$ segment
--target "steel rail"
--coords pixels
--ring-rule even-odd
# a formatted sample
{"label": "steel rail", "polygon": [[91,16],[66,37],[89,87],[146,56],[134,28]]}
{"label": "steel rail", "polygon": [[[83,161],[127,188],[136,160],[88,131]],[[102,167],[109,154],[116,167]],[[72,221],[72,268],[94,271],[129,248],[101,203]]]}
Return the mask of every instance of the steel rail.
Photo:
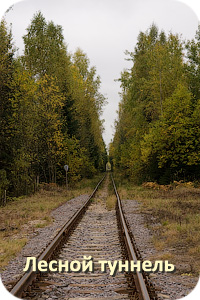
{"label": "steel rail", "polygon": [[[73,216],[61,229],[57,235],[55,237],[50,243],[45,250],[41,253],[37,259],[39,263],[39,261],[44,260],[48,261],[59,246],[62,241],[66,237],[68,233],[77,221],[79,218],[85,211],[90,202],[90,201],[94,196],[98,188],[104,179],[106,175],[104,175],[102,179],[99,182],[94,190],[90,196],[83,205]],[[24,274],[20,280],[15,285],[10,292],[13,295],[17,297],[23,297],[23,295],[27,290],[29,287],[36,279],[39,274],[32,270],[32,267],[31,270]]]}
{"label": "steel rail", "polygon": [[[122,208],[121,200],[117,191],[116,187],[112,174],[111,175],[112,181],[115,192],[117,199],[117,204],[119,212],[120,223],[121,223],[124,240],[128,251],[129,257],[129,259],[135,261],[133,262],[137,263],[137,259],[132,242],[129,234],[128,227],[127,227],[124,215]],[[139,294],[140,299],[143,300],[150,300],[150,298],[142,273],[141,273],[136,270],[136,284]]]}

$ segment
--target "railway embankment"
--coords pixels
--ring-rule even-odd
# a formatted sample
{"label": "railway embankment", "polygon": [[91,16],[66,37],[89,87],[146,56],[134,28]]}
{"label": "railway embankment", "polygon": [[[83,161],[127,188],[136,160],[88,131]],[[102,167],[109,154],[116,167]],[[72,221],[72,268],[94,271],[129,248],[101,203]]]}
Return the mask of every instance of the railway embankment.
{"label": "railway embankment", "polygon": [[195,287],[199,278],[199,243],[200,239],[199,234],[199,223],[200,219],[199,210],[200,189],[183,186],[179,186],[172,189],[171,187],[164,189],[164,187],[150,188],[146,186],[127,186],[125,185],[120,187],[119,192],[121,195],[124,212],[131,230],[134,236],[141,255],[144,260],[149,260],[153,262],[156,260],[168,260],[176,266],[176,271],[173,273],[166,273],[158,272],[150,275],[152,281],[155,285],[159,299],[179,299],[189,294]]}

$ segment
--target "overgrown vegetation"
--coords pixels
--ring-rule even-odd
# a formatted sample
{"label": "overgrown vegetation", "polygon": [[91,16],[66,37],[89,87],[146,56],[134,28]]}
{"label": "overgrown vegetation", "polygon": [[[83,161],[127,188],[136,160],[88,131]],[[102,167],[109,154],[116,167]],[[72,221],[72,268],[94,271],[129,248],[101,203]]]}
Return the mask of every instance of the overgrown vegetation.
{"label": "overgrown vegetation", "polygon": [[1,208],[0,221],[0,244],[1,248],[0,255],[0,268],[3,269],[12,258],[16,256],[27,242],[27,236],[36,229],[44,227],[50,224],[53,220],[50,215],[51,211],[67,201],[81,194],[90,194],[99,180],[99,176],[96,176],[92,179],[83,179],[83,181],[78,183],[72,188],[72,187],[68,190],[63,187],[59,187],[54,184],[43,184],[40,189],[40,191],[31,196],[22,196],[15,199],[4,207]]}
{"label": "overgrown vegetation", "polygon": [[161,256],[155,259],[169,259],[175,264],[179,261],[189,264],[191,268],[189,273],[197,275],[200,273],[200,234],[199,230],[200,222],[200,214],[199,216],[200,205],[199,201],[200,197],[200,188],[196,188],[180,183],[176,185],[171,185],[166,191],[164,186],[152,185],[135,186],[126,180],[122,181],[123,182],[118,181],[119,185],[119,189],[118,189],[121,199],[134,199],[140,202],[140,212],[146,216],[145,220],[147,225],[153,233],[153,237],[152,241],[156,249],[161,251]]}
{"label": "overgrown vegetation", "polygon": [[117,198],[116,200],[116,195],[114,194],[109,195],[106,199],[106,206],[108,210],[111,210],[115,209]]}
{"label": "overgrown vegetation", "polygon": [[70,55],[65,44],[62,27],[51,22],[47,22],[40,11],[34,15],[23,37],[25,50],[22,56],[17,57],[12,40],[12,33],[3,19],[0,24],[0,199],[1,203],[9,196],[16,197],[36,191],[40,182],[64,184],[65,180],[65,172],[63,168],[66,163],[69,167],[68,176],[68,181],[75,182],[84,177],[91,177],[99,171],[104,171],[106,160],[106,151],[104,142],[102,137],[103,125],[100,118],[105,101],[105,97],[99,91],[101,82],[95,67],[91,67],[89,59],[81,49]]}
{"label": "overgrown vegetation", "polygon": [[200,91],[199,87],[200,69],[200,62],[199,58],[200,48],[200,26],[194,39],[185,43],[180,36],[171,33],[167,35],[153,24],[146,32],[140,32],[134,52],[127,52],[133,64],[130,71],[126,70],[122,72],[120,80],[122,89],[117,121],[115,127],[115,135],[109,151],[114,168],[120,170],[124,176],[138,183],[145,181],[156,181],[161,184],[167,184],[175,180],[188,180],[192,181],[200,179],[200,124],[199,120],[200,106]]}

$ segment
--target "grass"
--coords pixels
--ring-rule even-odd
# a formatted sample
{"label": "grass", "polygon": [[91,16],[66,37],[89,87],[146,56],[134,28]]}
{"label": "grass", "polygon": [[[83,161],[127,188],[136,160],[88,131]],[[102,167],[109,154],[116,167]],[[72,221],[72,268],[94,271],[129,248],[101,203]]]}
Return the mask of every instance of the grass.
{"label": "grass", "polygon": [[8,263],[25,245],[27,241],[27,239],[26,238],[12,239],[5,239],[0,233],[0,250],[1,248],[0,257],[0,265],[2,270]]}
{"label": "grass", "polygon": [[[142,213],[145,213],[147,225],[152,231],[154,236],[152,240],[155,247],[158,251],[163,251],[163,257],[171,257],[173,264],[178,260],[185,260],[192,265],[193,274],[200,274],[200,188],[196,188],[189,186],[178,186],[171,189],[158,189],[148,188],[144,186],[136,186],[128,182],[123,182],[118,189],[121,199],[134,199],[140,202],[141,204],[140,208]],[[166,249],[176,249],[176,253],[172,255]]]}
{"label": "grass", "polygon": [[53,221],[50,216],[50,212],[67,201],[82,194],[91,193],[101,176],[95,177],[91,180],[85,179],[72,187],[68,191],[64,188],[49,185],[45,185],[43,189],[31,196],[27,197],[22,197],[16,198],[5,206],[0,208],[0,268],[1,272],[5,268],[9,261],[17,255],[27,242],[28,233],[35,228],[41,228],[47,226]]}
{"label": "grass", "polygon": [[116,202],[117,200],[115,195],[113,194],[114,195],[109,195],[106,199],[106,206],[108,210],[112,210],[115,209]]}

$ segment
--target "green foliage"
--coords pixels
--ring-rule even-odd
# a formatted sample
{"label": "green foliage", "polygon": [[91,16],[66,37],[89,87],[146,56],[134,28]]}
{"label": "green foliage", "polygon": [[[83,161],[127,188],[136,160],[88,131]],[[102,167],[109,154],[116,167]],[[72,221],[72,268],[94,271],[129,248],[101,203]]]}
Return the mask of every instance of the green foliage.
{"label": "green foliage", "polygon": [[12,41],[12,33],[7,27],[6,23],[3,18],[0,23],[0,169],[4,169],[7,173],[11,163],[12,149],[10,138],[11,131],[9,119],[12,112],[12,107],[9,99],[12,94],[12,89],[10,85],[12,81],[14,68],[14,61],[13,57],[15,52],[13,48]]}
{"label": "green foliage", "polygon": [[80,141],[80,145],[87,150],[87,155],[92,163],[96,169],[105,169],[105,165],[106,161],[105,157],[105,145],[102,138],[103,127],[99,117],[100,116],[105,99],[103,95],[99,93],[100,81],[99,76],[96,76],[96,69],[93,67],[89,68],[89,60],[86,55],[82,50],[78,49],[75,53],[73,57],[73,64],[72,71],[75,87],[74,85],[73,94],[74,102],[76,110],[76,115],[74,116],[77,120],[77,129],[76,136]]}
{"label": "green foliage", "polygon": [[103,127],[100,117],[105,100],[104,96],[99,92],[100,84],[100,78],[96,74],[96,67],[91,67],[87,55],[78,49],[72,58],[67,52],[61,26],[56,25],[52,22],[47,22],[41,12],[37,12],[34,16],[23,37],[25,48],[23,55],[14,59],[14,53],[11,34],[7,29],[4,20],[0,25],[0,35],[1,39],[0,46],[0,99],[0,120],[1,124],[0,147],[1,152],[0,159],[0,172],[2,179],[0,190],[0,196],[3,190],[9,188],[9,192],[14,196],[32,193],[38,186],[39,182],[65,183],[65,172],[63,168],[65,164],[69,165],[68,177],[70,182],[74,182],[84,177],[91,177],[96,173],[105,169],[106,155],[105,145],[102,136]]}
{"label": "green foliage", "polygon": [[63,170],[63,164],[66,163],[69,167],[68,175],[70,180],[74,182],[79,180],[83,177],[89,177],[93,176],[96,172],[96,170],[94,166],[87,155],[87,150],[84,148],[80,146],[80,142],[74,137],[72,138],[67,138],[64,140],[63,151],[63,161],[62,166],[61,166]]}
{"label": "green foliage", "polygon": [[172,168],[179,170],[186,167],[188,165],[200,164],[200,156],[194,155],[194,149],[196,153],[196,137],[193,131],[194,126],[191,114],[192,114],[192,96],[185,86],[179,85],[172,96],[166,100],[163,116],[151,127],[148,133],[144,135],[144,139],[141,143],[142,147],[142,157],[145,163],[152,157],[150,156],[156,155],[158,162],[158,167],[162,168],[167,165]]}
{"label": "green foliage", "polygon": [[119,108],[118,119],[116,122],[116,130],[113,142],[110,148],[110,153],[115,167],[119,168],[124,175],[138,182],[145,180],[156,180],[162,183],[168,183],[170,180],[186,178],[190,179],[199,178],[200,172],[198,171],[200,166],[199,135],[200,130],[199,115],[200,108],[198,99],[199,73],[199,30],[196,36],[197,42],[193,41],[187,43],[186,48],[188,51],[188,60],[185,64],[184,59],[183,43],[179,37],[170,33],[167,37],[164,32],[159,33],[158,28],[153,24],[146,33],[141,32],[138,37],[138,41],[136,46],[134,52],[127,52],[130,56],[133,63],[131,71],[124,71],[121,76],[122,98]]}
{"label": "green foliage", "polygon": [[186,45],[187,55],[187,63],[185,66],[188,79],[188,83],[191,90],[196,100],[200,98],[200,26],[198,26],[198,29],[196,33],[195,38],[190,41],[188,41]]}
{"label": "green foliage", "polygon": [[9,185],[9,182],[7,178],[7,175],[5,170],[1,169],[0,172],[0,204],[3,204],[3,202],[5,194],[5,189],[6,191]]}
{"label": "green foliage", "polygon": [[41,12],[35,14],[32,20],[30,25],[27,29],[27,34],[23,36],[25,47],[23,59],[26,67],[29,69],[34,76],[42,76],[46,74],[54,74],[58,73],[58,68],[61,64],[61,61],[66,54],[66,51],[64,43],[64,38],[62,32],[62,27],[57,25],[57,26],[52,22],[47,22]]}

